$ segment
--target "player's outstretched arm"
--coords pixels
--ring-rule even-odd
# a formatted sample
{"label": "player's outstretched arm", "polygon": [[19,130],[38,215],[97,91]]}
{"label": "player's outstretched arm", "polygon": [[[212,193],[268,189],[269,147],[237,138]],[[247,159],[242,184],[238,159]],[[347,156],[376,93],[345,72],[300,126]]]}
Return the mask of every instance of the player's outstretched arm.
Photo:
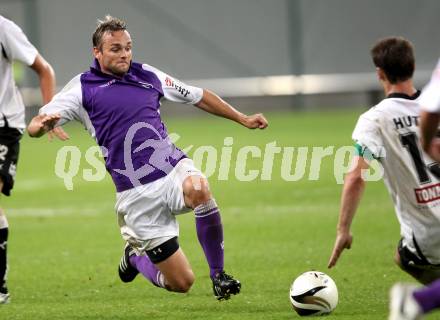
{"label": "player's outstretched arm", "polygon": [[[55,91],[55,86],[56,80],[54,71],[51,65],[39,54],[38,54],[34,62],[30,67],[35,71],[39,78],[40,88],[42,96],[43,106],[50,102],[54,95]],[[50,141],[55,136],[61,140],[65,140],[69,138],[67,134],[61,127],[57,127],[47,133]]]}
{"label": "player's outstretched arm", "polygon": [[337,229],[337,235],[332,253],[328,263],[328,268],[335,266],[341,254],[344,249],[350,249],[353,239],[350,229],[351,225],[353,219],[365,188],[365,182],[362,176],[362,171],[369,167],[367,162],[360,156],[356,156],[353,160],[352,170],[346,175],[341,198],[341,203],[339,219]]}
{"label": "player's outstretched arm", "polygon": [[256,114],[248,116],[238,111],[237,110],[214,93],[208,90],[204,89],[202,99],[195,105],[205,111],[237,122],[250,129],[264,129],[268,126],[268,122],[263,114]]}
{"label": "player's outstretched arm", "polygon": [[35,116],[31,121],[27,128],[27,130],[28,134],[32,137],[40,137],[44,135],[46,133],[50,131],[55,127],[56,123],[60,120],[61,116],[58,114],[47,115],[45,114],[42,114]]}
{"label": "player's outstretched arm", "polygon": [[38,54],[34,62],[31,67],[39,77],[40,87],[41,92],[43,100],[43,105],[47,104],[51,100],[55,93],[55,74],[50,64],[39,54]]}

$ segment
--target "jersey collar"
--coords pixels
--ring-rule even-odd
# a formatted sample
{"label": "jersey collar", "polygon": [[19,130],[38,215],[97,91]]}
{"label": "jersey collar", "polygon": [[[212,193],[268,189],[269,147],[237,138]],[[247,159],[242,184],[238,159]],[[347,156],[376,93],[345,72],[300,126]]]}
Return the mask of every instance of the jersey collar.
{"label": "jersey collar", "polygon": [[421,92],[420,90],[417,90],[416,93],[411,96],[408,95],[404,93],[397,93],[399,92],[389,94],[386,98],[399,98],[403,99],[414,100],[418,98],[420,96]]}

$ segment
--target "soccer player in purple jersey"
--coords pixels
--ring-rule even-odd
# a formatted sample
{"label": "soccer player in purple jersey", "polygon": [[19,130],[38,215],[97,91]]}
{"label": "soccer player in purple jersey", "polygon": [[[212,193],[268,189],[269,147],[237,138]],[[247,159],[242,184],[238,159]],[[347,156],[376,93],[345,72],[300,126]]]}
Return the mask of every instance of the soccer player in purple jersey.
{"label": "soccer player in purple jersey", "polygon": [[39,137],[53,128],[73,119],[81,121],[105,152],[107,170],[111,175],[117,190],[116,210],[121,233],[126,245],[119,267],[119,275],[122,281],[130,282],[140,273],[156,286],[177,292],[188,292],[194,281],[194,275],[189,263],[178,243],[178,226],[175,215],[194,209],[198,239],[203,249],[209,266],[215,296],[220,300],[229,299],[231,295],[239,293],[241,286],[240,282],[224,272],[223,231],[219,209],[209,189],[207,180],[182,151],[173,145],[161,120],[159,108],[161,99],[190,104],[208,112],[237,122],[250,129],[264,129],[269,124],[262,114],[248,116],[239,112],[211,91],[187,85],[151,66],[132,61],[132,40],[123,21],[107,16],[105,21],[100,21],[93,35],[93,52],[95,57],[90,70],[77,76],[48,104],[41,108],[38,116],[34,117],[27,129],[31,137]]}

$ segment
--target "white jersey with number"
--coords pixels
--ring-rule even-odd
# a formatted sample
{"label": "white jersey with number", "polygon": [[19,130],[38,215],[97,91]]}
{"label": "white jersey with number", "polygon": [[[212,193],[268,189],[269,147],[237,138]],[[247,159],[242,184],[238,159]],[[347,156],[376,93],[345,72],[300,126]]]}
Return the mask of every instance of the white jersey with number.
{"label": "white jersey with number", "polygon": [[13,22],[5,18],[0,15],[0,127],[5,126],[5,117],[10,127],[21,129],[25,129],[25,120],[24,105],[20,94],[15,84],[13,77],[12,64],[15,59],[29,66],[33,64],[36,58],[38,53],[34,46],[30,43],[20,28]]}
{"label": "white jersey with number", "polygon": [[353,139],[364,148],[368,149],[384,168],[384,181],[393,201],[398,219],[400,223],[403,243],[409,249],[420,256],[419,248],[428,261],[433,264],[440,264],[440,166],[431,159],[423,152],[419,142],[419,130],[418,125],[419,119],[420,99],[417,94],[413,97],[399,94],[395,94],[385,99],[365,113],[361,115],[353,133]]}

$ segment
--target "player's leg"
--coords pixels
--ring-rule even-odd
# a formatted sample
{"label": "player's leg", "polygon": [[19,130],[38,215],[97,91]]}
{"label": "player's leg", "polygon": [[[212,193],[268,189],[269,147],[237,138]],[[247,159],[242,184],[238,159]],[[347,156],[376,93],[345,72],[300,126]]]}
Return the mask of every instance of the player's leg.
{"label": "player's leg", "polygon": [[187,259],[179,245],[176,236],[169,239],[165,236],[166,241],[158,245],[151,249],[146,251],[147,254],[137,255],[134,249],[129,245],[126,246],[125,253],[121,260],[119,268],[119,273],[120,277],[123,282],[131,282],[140,273],[155,286],[164,288],[171,291],[178,292],[188,292],[194,281],[194,275]]}
{"label": "player's leg", "polygon": [[401,250],[398,248],[395,253],[394,260],[394,262],[398,265],[400,269],[407,273],[417,280],[418,280],[418,282],[421,277],[421,270],[415,269],[414,266],[407,262],[407,260],[403,257],[405,257],[402,253],[402,258],[400,252]]}
{"label": "player's leg", "polygon": [[440,266],[434,266],[430,265],[425,262],[421,261],[421,259],[405,247],[402,244],[402,240],[400,240],[395,255],[394,259],[396,263],[401,269],[409,274],[422,284],[426,285],[431,283],[435,281],[440,278]]}
{"label": "player's leg", "polygon": [[[8,222],[5,214],[1,208],[0,210],[0,304],[8,302],[9,296],[8,290],[6,284],[7,270],[8,266],[7,261],[7,251],[8,229]],[[0,177],[0,191],[3,187],[3,182]]]}
{"label": "player's leg", "polygon": [[420,306],[424,314],[436,309],[440,308],[440,279],[434,282],[430,285],[426,287],[418,289],[413,292],[413,296]]}
{"label": "player's leg", "polygon": [[180,247],[177,238],[179,230],[177,221],[166,200],[168,192],[173,189],[173,177],[165,177],[149,184],[134,188],[117,194],[116,210],[118,214],[118,223],[121,229],[121,234],[127,244],[119,266],[119,276],[123,282],[131,282],[139,273],[155,285],[175,292],[187,292],[194,281],[194,276],[188,261]]}
{"label": "player's leg", "polygon": [[218,207],[210,192],[207,180],[199,176],[192,176],[185,179],[183,183],[183,191],[186,206],[194,209],[197,235],[200,243],[204,251],[210,270],[211,279],[217,274],[222,272],[224,268],[224,247],[223,230],[219,208]]}
{"label": "player's leg", "polygon": [[440,280],[437,280],[427,287],[419,288],[409,284],[398,284],[394,285],[390,292],[390,320],[394,320],[405,319],[409,320],[414,319],[420,319],[422,314],[426,314],[436,309],[440,308]]}
{"label": "player's leg", "polygon": [[413,296],[416,286],[408,284],[396,283],[390,291],[389,313],[389,320],[412,320],[421,319],[422,313],[421,308]]}
{"label": "player's leg", "polygon": [[[22,134],[19,130],[6,126],[0,128],[0,192],[9,197],[14,185],[16,167],[18,162],[20,145],[19,144]],[[7,287],[6,281],[8,269],[7,256],[7,250],[8,232],[9,230],[7,218],[3,211],[0,208],[0,303],[5,303],[9,302],[9,293]]]}
{"label": "player's leg", "polygon": [[164,276],[165,288],[171,291],[184,293],[188,292],[194,282],[195,278],[193,272],[189,263],[181,248],[179,248],[176,252],[166,259],[156,264],[156,266]]}
{"label": "player's leg", "polygon": [[[197,235],[206,257],[210,270],[210,276],[213,282],[213,288],[215,296],[220,300],[225,299],[229,299],[231,294],[239,294],[241,287],[240,282],[224,272],[224,249],[223,228],[221,220],[220,211],[209,189],[208,180],[194,169],[184,170],[187,173],[193,171],[196,173],[183,179],[182,188],[185,206],[193,209],[195,214]],[[191,160],[189,167],[193,164]]]}

